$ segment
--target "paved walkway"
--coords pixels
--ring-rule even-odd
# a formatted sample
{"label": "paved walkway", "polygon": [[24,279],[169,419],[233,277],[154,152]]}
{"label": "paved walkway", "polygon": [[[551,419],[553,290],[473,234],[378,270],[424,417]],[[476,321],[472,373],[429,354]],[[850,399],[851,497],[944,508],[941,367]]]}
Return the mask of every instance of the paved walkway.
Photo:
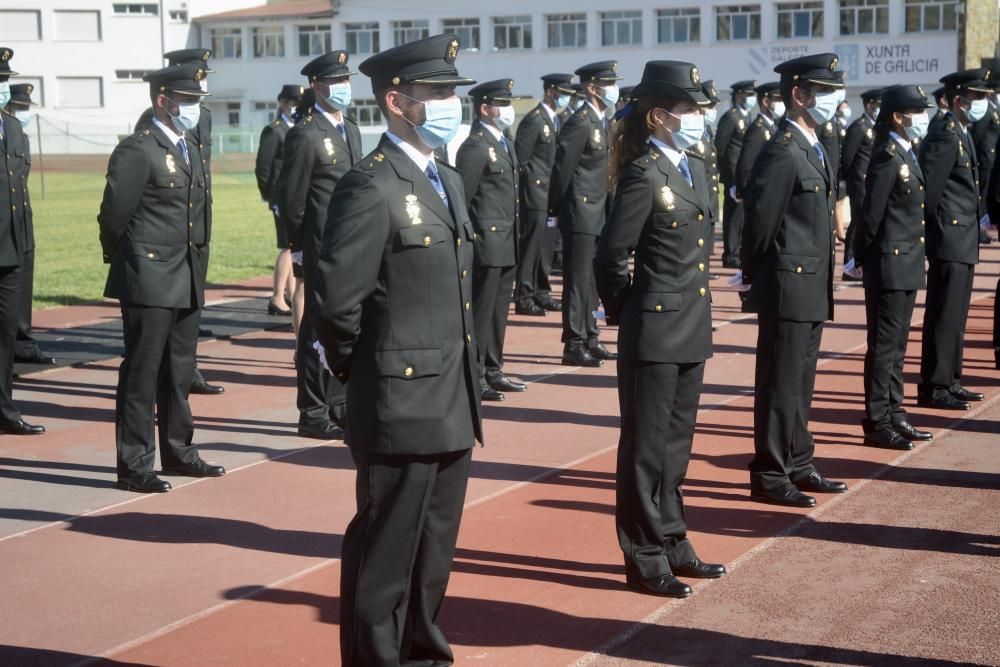
{"label": "paved walkway", "polygon": [[[486,407],[487,447],[477,448],[455,568],[442,619],[460,665],[675,664],[924,664],[928,661],[1000,664],[998,609],[1000,376],[991,359],[992,295],[1000,268],[1000,247],[984,248],[969,325],[967,386],[987,393],[987,401],[960,415],[912,408],[913,423],[936,432],[938,438],[905,455],[861,446],[861,368],[865,338],[862,289],[852,284],[837,292],[837,320],[826,328],[812,420],[820,469],[852,486],[846,496],[824,497],[813,511],[778,509],[748,501],[747,465],[751,452],[755,320],[741,312],[724,274],[715,281],[716,355],[708,364],[694,453],[685,492],[693,538],[702,557],[727,563],[732,572],[721,581],[697,583],[695,596],[679,603],[626,592],[613,524],[614,468],[618,421],[614,368],[576,369],[559,366],[559,317],[511,317],[507,370],[531,383],[527,392]],[[227,386],[224,396],[192,398],[202,455],[230,470],[222,480],[177,480],[171,494],[135,497],[113,489],[113,409],[116,357],[30,375],[16,384],[15,396],[27,415],[50,429],[42,438],[0,437],[0,665],[82,665],[102,656],[121,664],[192,665],[337,664],[339,552],[342,532],[353,510],[353,471],[345,446],[296,438],[291,334],[278,329],[247,332],[199,345],[199,366],[211,380]],[[39,325],[52,328],[114,316],[107,308],[74,307],[39,313]],[[914,330],[907,358],[907,393],[913,394],[920,328]],[[268,288],[260,281],[212,298],[263,298]]]}

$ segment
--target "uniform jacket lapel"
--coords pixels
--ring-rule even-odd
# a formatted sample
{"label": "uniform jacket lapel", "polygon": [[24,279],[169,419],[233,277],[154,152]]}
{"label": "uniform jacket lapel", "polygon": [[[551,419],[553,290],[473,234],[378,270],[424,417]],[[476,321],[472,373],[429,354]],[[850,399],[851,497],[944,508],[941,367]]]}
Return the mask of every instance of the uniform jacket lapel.
{"label": "uniform jacket lapel", "polygon": [[[152,129],[153,135],[158,143],[174,158],[173,161],[176,166],[190,177],[191,175],[191,167],[187,162],[176,144],[172,143],[160,128],[153,124]],[[192,144],[195,140],[190,137],[185,135],[184,139],[188,146],[189,159],[194,160],[195,153],[192,152]]]}
{"label": "uniform jacket lapel", "polygon": [[832,180],[830,170],[830,157],[825,155],[822,163],[814,147],[808,141],[800,130],[796,127],[792,127],[787,120],[780,130],[790,133],[794,140],[802,151],[806,154],[807,160],[828,183]]}
{"label": "uniform jacket lapel", "polygon": [[[658,168],[667,180],[667,185],[673,193],[696,207],[704,213],[708,212],[702,206],[703,198],[699,196],[693,185],[689,185],[686,179],[678,167],[674,166],[670,159],[663,154],[658,147],[652,147],[658,155],[656,162]],[[692,180],[695,184],[698,178],[692,165],[693,160],[688,158],[689,169],[692,175]]]}
{"label": "uniform jacket lapel", "polygon": [[[417,196],[419,203],[425,208],[450,227],[454,229],[456,225],[454,218],[433,186],[426,174],[419,170],[415,162],[388,138],[383,138],[380,149],[392,166],[400,178],[409,184],[411,193]],[[446,182],[445,169],[439,167],[438,171],[441,176],[450,202],[455,203],[455,197],[461,192],[451,183]],[[389,202],[390,206],[397,205],[402,208],[406,203],[401,199],[398,203]]]}
{"label": "uniform jacket lapel", "polygon": [[351,155],[350,147],[340,132],[327,118],[324,114],[317,110],[314,110],[313,116],[313,124],[321,130],[325,136],[333,143],[335,150],[349,156]]}

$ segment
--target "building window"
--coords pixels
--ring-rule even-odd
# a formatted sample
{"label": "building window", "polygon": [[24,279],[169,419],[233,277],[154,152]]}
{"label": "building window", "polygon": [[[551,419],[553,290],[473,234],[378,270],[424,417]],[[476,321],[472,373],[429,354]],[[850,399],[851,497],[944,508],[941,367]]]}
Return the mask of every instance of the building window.
{"label": "building window", "polygon": [[463,50],[476,51],[480,50],[480,22],[478,18],[461,18],[457,19],[443,19],[442,24],[443,32],[457,35]]}
{"label": "building window", "polygon": [[226,102],[226,117],[228,126],[233,127],[240,127],[240,109],[241,105],[240,102]]}
{"label": "building window", "polygon": [[276,116],[278,106],[276,101],[256,101],[253,103],[255,112],[266,112],[271,116]]}
{"label": "building window", "polygon": [[406,20],[404,21],[393,21],[392,25],[394,37],[394,44],[397,46],[410,42],[425,38],[429,36],[429,20]]}
{"label": "building window", "polygon": [[210,30],[210,42],[214,57],[218,59],[237,59],[242,57],[242,33],[240,28],[216,28]]}
{"label": "building window", "polygon": [[823,36],[823,0],[816,1],[781,3],[777,3],[777,37],[782,38],[807,38]]}
{"label": "building window", "polygon": [[141,82],[144,76],[150,73],[153,70],[115,70],[116,81],[128,81]]}
{"label": "building window", "polygon": [[519,50],[532,48],[532,25],[530,16],[512,16],[508,17],[493,17],[494,37],[494,50]]}
{"label": "building window", "polygon": [[188,23],[189,19],[187,10],[169,10],[168,14],[170,22],[177,23]]}
{"label": "building window", "polygon": [[379,34],[379,24],[376,22],[368,22],[364,23],[344,23],[345,37],[345,46],[347,51],[351,54],[373,54],[380,51]]}
{"label": "building window", "polygon": [[253,58],[271,58],[284,57],[285,53],[284,36],[284,26],[268,26],[266,27],[256,27],[252,29],[253,45]]}
{"label": "building window", "polygon": [[112,6],[114,16],[130,16],[137,15],[158,16],[158,5],[155,3],[114,3]]}
{"label": "building window", "polygon": [[548,40],[547,44],[549,48],[585,48],[587,44],[587,26],[586,15],[582,13],[575,13],[571,14],[554,14],[546,16],[547,32]]}
{"label": "building window", "polygon": [[331,31],[329,26],[321,25],[313,25],[311,26],[298,26],[297,29],[298,34],[299,56],[318,56],[332,51],[332,44]]}
{"label": "building window", "polygon": [[57,106],[65,108],[99,108],[103,106],[103,94],[102,79],[98,77],[56,77],[58,101]]}
{"label": "building window", "polygon": [[365,98],[353,101],[347,113],[358,125],[365,126],[376,126],[385,124],[375,99],[371,98]]}
{"label": "building window", "polygon": [[958,30],[958,13],[957,9],[959,4],[956,0],[905,0],[905,32],[952,31]]}
{"label": "building window", "polygon": [[888,34],[889,14],[888,0],[840,0],[840,35]]}
{"label": "building window", "polygon": [[716,7],[716,37],[718,41],[733,41],[760,40],[761,10],[760,5],[729,5]]}
{"label": "building window", "polygon": [[691,8],[669,9],[657,10],[657,27],[658,35],[657,40],[659,44],[672,43],[679,43],[700,42],[700,9],[696,7]]}
{"label": "building window", "polygon": [[640,11],[614,11],[600,13],[601,37],[601,46],[629,46],[642,44],[642,20]]}
{"label": "building window", "polygon": [[41,37],[40,10],[0,10],[0,25],[4,26],[4,41],[39,41]]}
{"label": "building window", "polygon": [[59,41],[101,41],[102,35],[101,29],[100,12],[94,11],[55,10],[54,15],[54,31],[55,39]]}

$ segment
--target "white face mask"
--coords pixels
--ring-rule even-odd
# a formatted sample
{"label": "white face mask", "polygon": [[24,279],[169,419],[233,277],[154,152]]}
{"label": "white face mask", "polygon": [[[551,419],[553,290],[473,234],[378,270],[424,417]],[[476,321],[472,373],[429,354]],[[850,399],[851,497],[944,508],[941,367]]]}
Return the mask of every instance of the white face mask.
{"label": "white face mask", "polygon": [[10,87],[8,81],[2,81],[0,84],[0,109],[6,107],[9,102],[11,98]]}
{"label": "white face mask", "polygon": [[706,125],[714,125],[717,119],[718,112],[717,108],[707,108],[704,112],[704,116]]}
{"label": "white face mask", "polygon": [[839,112],[841,117],[845,122],[849,120],[852,116],[852,110],[849,106],[842,108]]}
{"label": "white face mask", "polygon": [[193,130],[198,125],[200,118],[200,102],[182,103],[173,102],[179,106],[177,114],[171,114],[168,110],[167,112],[176,128],[180,134]]}
{"label": "white face mask", "polygon": [[605,106],[606,113],[613,113],[616,104],[620,97],[620,92],[617,84],[613,84],[604,87],[601,98]]}
{"label": "white face mask", "polygon": [[807,108],[807,112],[818,125],[824,125],[834,118],[838,104],[838,97],[834,91],[815,94],[815,105]]}
{"label": "white face mask", "polygon": [[752,110],[757,103],[757,99],[755,95],[747,96],[742,105],[743,110],[748,112]]}
{"label": "white face mask", "polygon": [[333,108],[339,111],[343,111],[349,107],[352,101],[352,89],[350,81],[341,83],[328,85],[329,92],[325,99]]}
{"label": "white face mask", "polygon": [[976,122],[982,119],[986,114],[988,110],[988,103],[986,99],[979,99],[977,100],[966,100],[970,103],[970,107],[967,111],[966,114],[970,122]]}
{"label": "white face mask", "polygon": [[784,102],[777,101],[772,103],[772,113],[775,120],[782,118],[785,115],[786,109]]}
{"label": "white face mask", "polygon": [[493,118],[493,123],[499,130],[504,131],[510,129],[513,125],[516,118],[516,114],[512,106],[506,106],[502,107],[495,107],[499,115]]}
{"label": "white face mask", "polygon": [[676,130],[668,130],[672,136],[676,148],[683,150],[692,147],[702,140],[705,130],[705,117],[700,113],[694,112],[678,115],[667,111],[666,113],[671,116],[680,120],[680,127]]}
{"label": "white face mask", "polygon": [[911,141],[916,140],[923,140],[926,136],[929,125],[929,119],[926,112],[910,115],[911,125],[905,128],[907,136]]}
{"label": "white face mask", "polygon": [[15,117],[21,122],[22,127],[27,128],[30,124],[33,114],[30,110],[19,110],[14,112]]}
{"label": "white face mask", "polygon": [[556,110],[561,110],[566,108],[569,104],[571,99],[569,95],[559,95],[556,101]]}
{"label": "white face mask", "polygon": [[208,93],[208,86],[207,79],[203,78],[199,81],[199,85],[202,91],[203,92]]}

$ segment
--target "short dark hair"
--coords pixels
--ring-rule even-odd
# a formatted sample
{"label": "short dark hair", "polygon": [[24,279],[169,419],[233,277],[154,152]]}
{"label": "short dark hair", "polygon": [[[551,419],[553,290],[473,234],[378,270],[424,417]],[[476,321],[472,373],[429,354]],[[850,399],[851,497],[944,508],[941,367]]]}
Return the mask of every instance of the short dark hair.
{"label": "short dark hair", "polygon": [[388,122],[388,113],[387,106],[385,101],[387,93],[394,90],[408,96],[412,92],[412,88],[410,84],[402,84],[394,86],[390,86],[374,92],[377,105],[382,114],[384,119]]}

